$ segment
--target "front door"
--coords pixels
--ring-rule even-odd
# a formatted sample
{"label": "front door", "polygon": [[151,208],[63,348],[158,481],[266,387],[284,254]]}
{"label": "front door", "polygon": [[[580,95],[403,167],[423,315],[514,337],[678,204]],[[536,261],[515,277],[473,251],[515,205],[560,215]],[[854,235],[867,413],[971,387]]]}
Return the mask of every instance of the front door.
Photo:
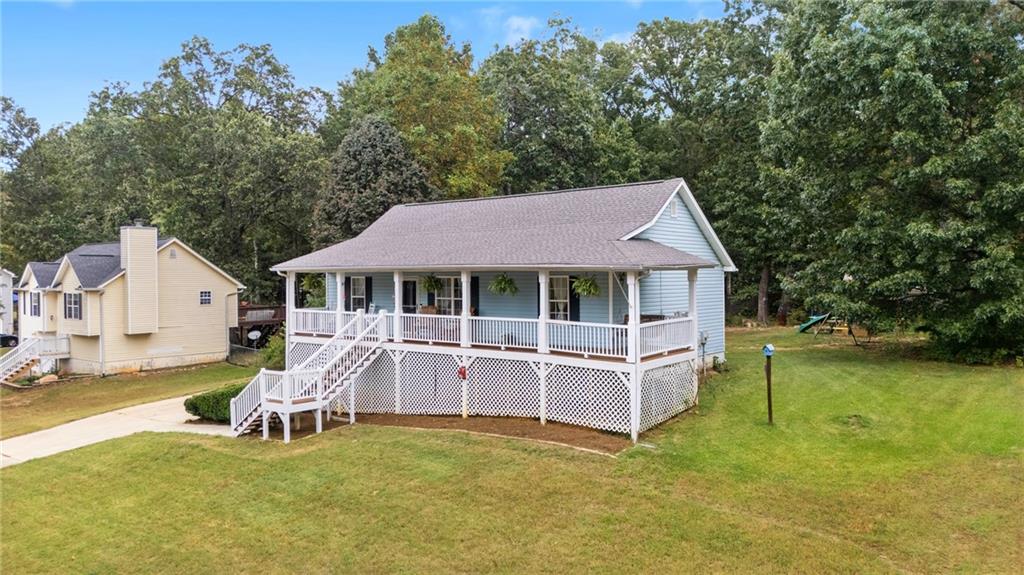
{"label": "front door", "polygon": [[417,310],[417,282],[414,280],[404,280],[402,287],[402,309],[403,313],[414,314]]}

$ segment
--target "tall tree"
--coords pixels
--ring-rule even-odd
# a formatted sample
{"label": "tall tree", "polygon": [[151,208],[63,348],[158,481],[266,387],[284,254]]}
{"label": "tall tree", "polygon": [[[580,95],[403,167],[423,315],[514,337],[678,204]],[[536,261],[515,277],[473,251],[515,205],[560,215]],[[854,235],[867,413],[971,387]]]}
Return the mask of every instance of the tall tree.
{"label": "tall tree", "polygon": [[337,101],[330,106],[322,132],[329,150],[336,147],[358,117],[379,114],[398,130],[422,167],[427,171],[431,184],[450,198],[472,197],[492,194],[497,189],[504,167],[511,157],[498,147],[502,122],[492,100],[483,94],[472,68],[473,57],[468,43],[456,48],[438,18],[426,14],[414,23],[400,27],[386,37],[383,57],[370,49],[368,67],[353,71],[353,78],[340,84]]}
{"label": "tall tree", "polygon": [[331,158],[328,178],[318,194],[313,212],[311,228],[317,247],[323,247],[353,237],[361,232],[394,205],[433,199],[439,195],[429,185],[427,175],[404,146],[400,134],[383,119],[373,116],[357,119]]}
{"label": "tall tree", "polygon": [[517,45],[504,47],[488,58],[481,67],[481,81],[488,93],[493,95],[505,119],[501,145],[514,157],[505,170],[504,193],[536,191],[631,181],[640,177],[639,153],[628,123],[604,117],[602,96],[597,82],[601,66],[596,43],[560,19],[549,22],[551,36],[544,40],[523,39]]}
{"label": "tall tree", "polygon": [[[789,244],[778,200],[786,199],[778,187],[765,185],[762,163],[760,122],[767,116],[767,80],[770,75],[778,20],[773,10],[761,3],[728,3],[724,19],[687,22],[666,19],[640,24],[628,46],[634,65],[628,83],[608,88],[609,100],[620,110],[631,115],[630,121],[644,152],[643,164],[651,177],[684,176],[705,208],[739,268],[739,283],[743,286],[756,286],[756,290],[744,289],[741,295],[756,295],[758,319],[765,323],[768,318],[768,291],[775,278],[774,266],[785,256]],[[610,78],[622,77],[625,67],[621,48],[609,49]]]}
{"label": "tall tree", "polygon": [[1024,49],[1021,44],[1024,22],[1020,9],[1005,4],[982,1],[918,3],[850,2],[793,4],[781,30],[782,44],[771,85],[771,113],[763,139],[776,171],[794,186],[806,249],[816,257],[793,279],[792,288],[810,304],[880,330],[922,319],[943,348],[966,359],[991,359],[1007,353],[1024,354]]}

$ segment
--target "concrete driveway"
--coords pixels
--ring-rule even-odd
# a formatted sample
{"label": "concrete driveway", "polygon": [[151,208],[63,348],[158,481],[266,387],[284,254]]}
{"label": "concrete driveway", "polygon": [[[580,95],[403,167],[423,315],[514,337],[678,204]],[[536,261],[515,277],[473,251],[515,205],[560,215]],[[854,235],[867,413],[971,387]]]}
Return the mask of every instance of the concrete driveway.
{"label": "concrete driveway", "polygon": [[229,425],[221,425],[186,423],[194,418],[184,410],[183,402],[189,396],[183,396],[124,408],[60,425],[55,427],[0,441],[0,467],[6,467],[32,459],[39,458],[143,431],[168,432],[187,432],[214,435],[231,436]]}

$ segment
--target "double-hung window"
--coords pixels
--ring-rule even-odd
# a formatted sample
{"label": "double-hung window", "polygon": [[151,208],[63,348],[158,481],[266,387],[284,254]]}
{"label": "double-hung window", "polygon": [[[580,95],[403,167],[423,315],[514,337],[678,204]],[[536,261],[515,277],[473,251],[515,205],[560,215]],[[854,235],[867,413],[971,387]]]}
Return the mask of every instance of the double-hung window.
{"label": "double-hung window", "polygon": [[199,301],[200,305],[212,305],[212,291],[199,291]]}
{"label": "double-hung window", "polygon": [[352,276],[350,285],[351,291],[350,302],[352,312],[360,309],[366,309],[366,278],[363,276]]}
{"label": "double-hung window", "polygon": [[549,319],[562,320],[568,321],[570,318],[570,280],[569,276],[551,276],[549,279]]}
{"label": "double-hung window", "polygon": [[442,290],[435,295],[435,303],[438,309],[438,313],[442,315],[457,315],[462,313],[462,292],[461,277],[439,277],[442,282]]}
{"label": "double-hung window", "polygon": [[72,320],[82,320],[82,294],[78,293],[64,293],[64,318]]}
{"label": "double-hung window", "polygon": [[34,317],[41,317],[41,312],[40,295],[37,291],[30,294],[30,315]]}

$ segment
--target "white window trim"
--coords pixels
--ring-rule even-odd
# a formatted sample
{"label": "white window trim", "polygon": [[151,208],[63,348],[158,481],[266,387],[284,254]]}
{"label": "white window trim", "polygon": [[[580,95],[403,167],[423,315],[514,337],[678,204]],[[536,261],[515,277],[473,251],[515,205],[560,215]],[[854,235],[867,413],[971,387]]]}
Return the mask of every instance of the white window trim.
{"label": "white window trim", "polygon": [[29,305],[30,305],[30,311],[29,315],[32,317],[41,317],[41,297],[39,292],[31,292]]}
{"label": "white window trim", "polygon": [[[65,292],[63,295],[64,297],[64,319],[69,320],[82,320],[82,294],[78,293]],[[73,311],[78,312],[69,315],[69,311]]]}
{"label": "white window trim", "polygon": [[[566,275],[550,275],[548,283],[548,302],[549,307],[548,314],[548,319],[567,321],[570,319],[571,315],[570,307],[572,298],[570,292],[572,288],[570,276]],[[564,280],[566,285],[565,299],[555,299],[553,291],[555,287],[556,280]],[[557,303],[564,303],[565,307],[564,313],[554,311],[554,305]]]}
{"label": "white window trim", "polygon": [[[199,290],[199,303],[201,306],[212,305],[213,301],[213,294],[211,290]],[[207,294],[206,298],[204,298],[204,294]],[[209,300],[204,302],[204,299],[208,299]]]}
{"label": "white window trim", "polygon": [[[461,276],[438,276],[445,284],[444,293],[450,293],[453,295],[447,296],[440,293],[435,293],[435,307],[437,307],[439,315],[449,315],[453,316],[461,314],[462,306],[464,302],[464,294],[461,293]],[[450,313],[443,314],[441,300],[449,302],[450,308]],[[456,289],[459,293],[459,297],[455,297]],[[449,292],[447,288],[451,288]]]}
{"label": "white window trim", "polygon": [[[351,276],[350,288],[352,292],[349,297],[351,311],[355,311],[361,309],[366,309],[367,305],[366,280],[366,276]],[[362,295],[356,296],[356,280],[361,280]],[[356,304],[357,298],[362,302],[358,305]]]}

